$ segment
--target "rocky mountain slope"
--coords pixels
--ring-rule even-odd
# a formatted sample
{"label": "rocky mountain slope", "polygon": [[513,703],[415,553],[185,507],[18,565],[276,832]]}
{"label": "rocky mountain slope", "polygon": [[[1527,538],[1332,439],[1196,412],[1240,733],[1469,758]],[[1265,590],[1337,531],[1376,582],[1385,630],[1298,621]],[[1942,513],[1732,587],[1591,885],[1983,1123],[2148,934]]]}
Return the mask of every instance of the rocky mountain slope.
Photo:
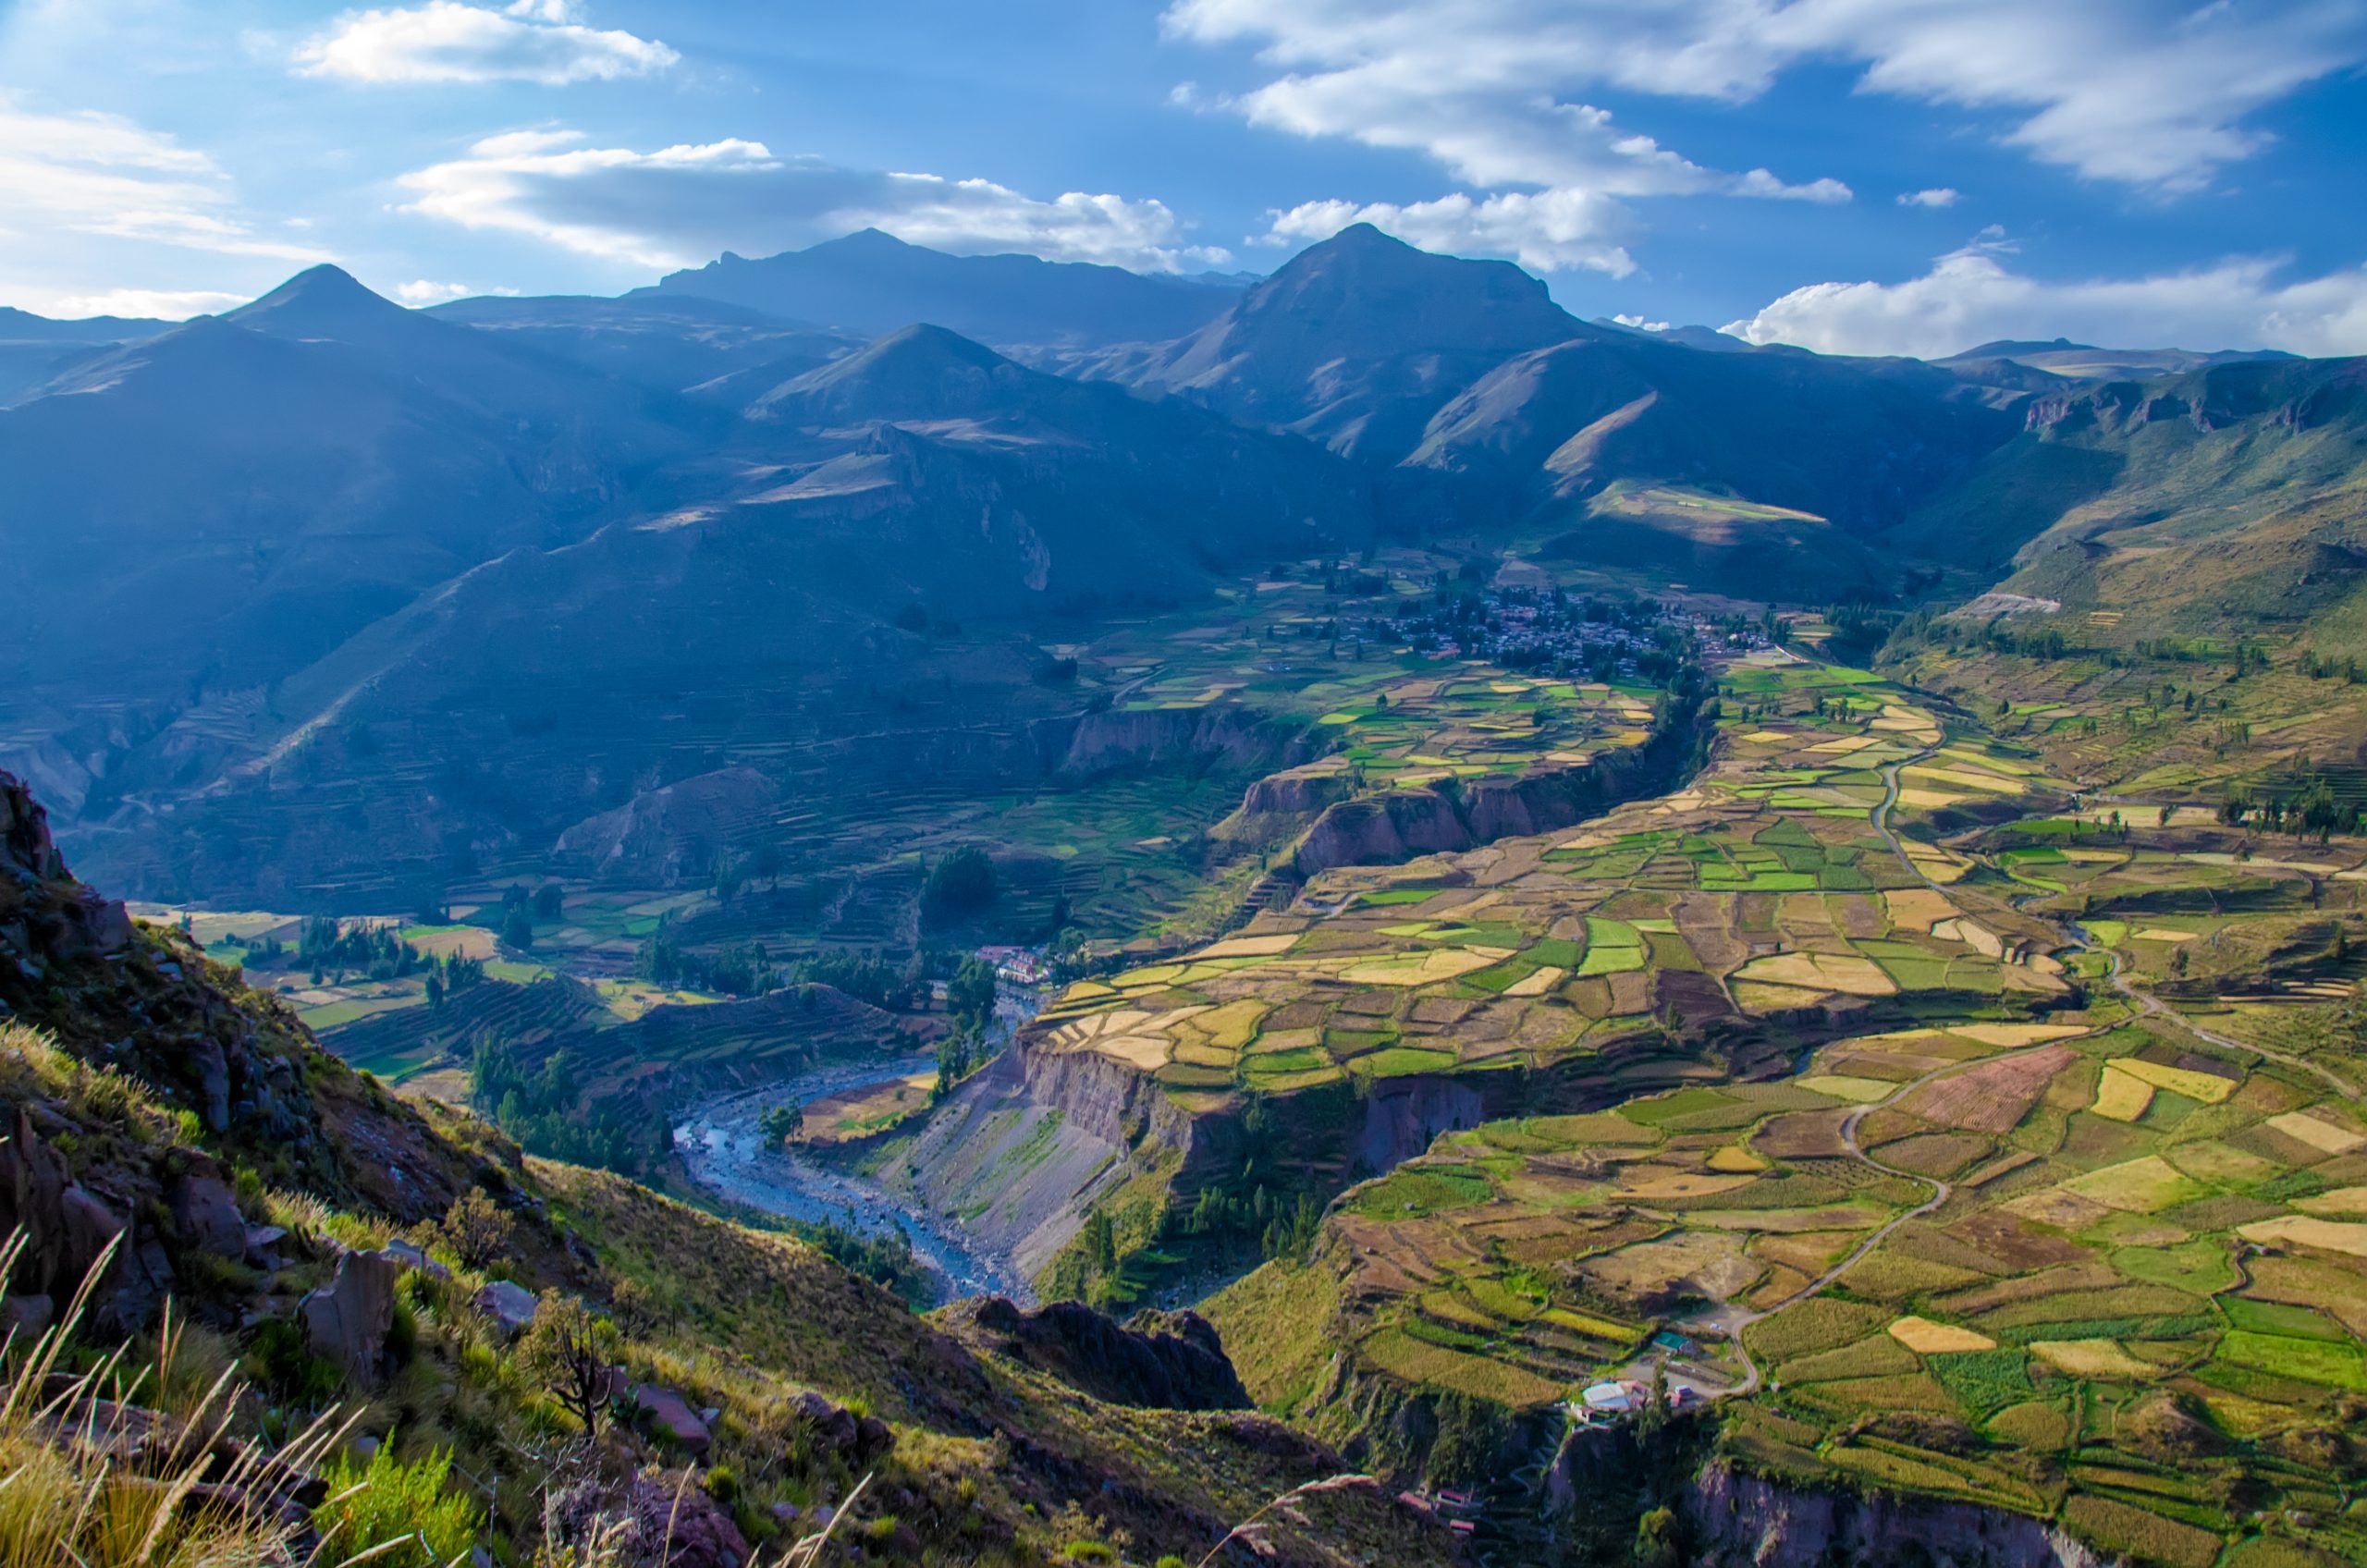
{"label": "rocky mountain slope", "polygon": [[[1246,1413],[1215,1335],[1191,1318],[1123,1329],[1081,1309],[1028,1317],[993,1304],[932,1323],[799,1243],[724,1225],[609,1176],[530,1160],[481,1125],[443,1114],[431,1121],[319,1050],[302,1030],[170,933],[138,926],[65,872],[37,808],[15,778],[0,775],[0,1110],[14,1132],[0,1146],[0,1221],[26,1236],[1,1305],[28,1335],[57,1323],[87,1270],[99,1287],[73,1330],[97,1347],[152,1329],[169,1292],[183,1325],[155,1398],[183,1403],[122,1416],[114,1383],[102,1421],[178,1432],[201,1384],[224,1368],[254,1385],[221,1420],[224,1443],[250,1444],[290,1409],[343,1397],[355,1414],[349,1425],[288,1452],[303,1470],[376,1458],[363,1486],[405,1494],[357,1529],[453,1529],[440,1551],[481,1538],[507,1558],[609,1537],[599,1562],[728,1568],[767,1539],[800,1537],[842,1510],[839,1537],[865,1561],[1023,1563],[1198,1553],[1275,1495],[1340,1473],[1337,1457],[1276,1423]],[[1447,1539],[1358,1484],[1322,1488],[1266,1537],[1282,1562],[1445,1562]],[[266,1505],[290,1529],[325,1529],[351,1492],[292,1474]],[[197,1506],[248,1512],[264,1496],[236,1466]],[[474,1488],[437,1455],[457,1439],[502,1460]],[[45,1439],[10,1425],[1,1436],[19,1466]],[[130,1466],[168,1463],[167,1445],[120,1452]]]}

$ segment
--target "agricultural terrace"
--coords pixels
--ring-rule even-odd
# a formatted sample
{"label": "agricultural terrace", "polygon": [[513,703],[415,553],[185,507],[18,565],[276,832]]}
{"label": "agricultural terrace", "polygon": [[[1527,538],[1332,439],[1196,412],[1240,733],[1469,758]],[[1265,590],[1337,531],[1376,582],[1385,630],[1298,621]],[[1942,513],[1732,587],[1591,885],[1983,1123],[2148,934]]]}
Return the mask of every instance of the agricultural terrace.
{"label": "agricultural terrace", "polygon": [[[1337,1426],[1355,1417],[1322,1406],[1319,1377],[1336,1346],[1406,1395],[1456,1391],[1518,1412],[1549,1411],[1595,1378],[1665,1361],[1671,1378],[1719,1400],[1722,1448],[1760,1472],[1958,1498],[2051,1518],[2102,1549],[2144,1563],[2354,1562],[2367,1548],[2347,1434],[2367,1408],[2367,1145],[2355,968],[2338,932],[2358,933],[2358,844],[2313,848],[2300,869],[2228,862],[2210,824],[2127,830],[2037,813],[1985,826],[1954,803],[1919,808],[1962,825],[1942,851],[1903,805],[1901,844],[1966,913],[1944,918],[2008,937],[2020,910],[2083,918],[2096,950],[2056,949],[2091,984],[2085,1005],[2013,1020],[1986,1006],[1826,1039],[1781,1080],[1662,1087],[1591,1114],[1510,1117],[1455,1134],[1335,1204],[1306,1261],[1271,1263],[1210,1304],[1260,1402]],[[1944,753],[1899,770],[1996,768],[2008,760],[1949,735]],[[1276,1326],[1312,1314],[1324,1327],[1291,1335]],[[1662,1331],[1686,1341],[1674,1355],[1651,1349]]]}
{"label": "agricultural terrace", "polygon": [[1248,1094],[1285,1094],[1338,1082],[1558,1068],[1642,1039],[1765,1024],[1829,1035],[1866,1018],[1910,1023],[1932,1011],[2017,1016],[2067,995],[2051,930],[1997,900],[1932,886],[1960,877],[1972,864],[1934,842],[1895,851],[1873,819],[1897,775],[1899,799],[2013,801],[2047,786],[2030,764],[1977,740],[1951,741],[1937,716],[1859,671],[1751,662],[1728,673],[1713,764],[1680,792],[1622,807],[1571,832],[1515,839],[1391,868],[1346,868],[1318,876],[1291,906],[1180,958],[1074,985],[1036,1023],[1030,1049],[1098,1052],[1156,1077],[1190,1109],[1220,1111]]}

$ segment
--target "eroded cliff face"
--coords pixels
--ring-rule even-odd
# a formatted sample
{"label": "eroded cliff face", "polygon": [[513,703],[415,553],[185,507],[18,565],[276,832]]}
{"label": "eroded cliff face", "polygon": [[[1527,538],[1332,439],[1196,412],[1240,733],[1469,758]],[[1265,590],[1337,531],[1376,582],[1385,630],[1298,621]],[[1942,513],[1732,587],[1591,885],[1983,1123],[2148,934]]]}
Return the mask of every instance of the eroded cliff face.
{"label": "eroded cliff face", "polygon": [[961,1217],[973,1243],[1008,1256],[1023,1276],[1032,1279],[1077,1234],[1093,1203],[1136,1176],[1171,1179],[1194,1158],[1196,1120],[1173,1103],[1153,1079],[1098,1053],[1047,1053],[1021,1042],[965,1084],[876,1173],[882,1184],[940,1213]]}
{"label": "eroded cliff face", "polygon": [[1645,745],[1604,754],[1587,764],[1541,769],[1517,777],[1444,780],[1421,788],[1399,788],[1359,793],[1342,758],[1298,759],[1249,785],[1237,810],[1210,832],[1215,839],[1250,850],[1291,847],[1289,868],[1302,880],[1342,865],[1397,864],[1426,853],[1453,853],[1503,839],[1560,830],[1632,799],[1674,787],[1696,739],[1689,709],[1669,717]]}
{"label": "eroded cliff face", "polygon": [[1684,1496],[1685,1513],[1694,1527],[1701,1568],[1884,1568],[1903,1562],[1927,1563],[1932,1568],[2108,1568],[2109,1561],[2041,1519],[1967,1503],[1912,1499],[1834,1488],[1794,1487],[1742,1473],[1721,1462],[1704,1466]]}

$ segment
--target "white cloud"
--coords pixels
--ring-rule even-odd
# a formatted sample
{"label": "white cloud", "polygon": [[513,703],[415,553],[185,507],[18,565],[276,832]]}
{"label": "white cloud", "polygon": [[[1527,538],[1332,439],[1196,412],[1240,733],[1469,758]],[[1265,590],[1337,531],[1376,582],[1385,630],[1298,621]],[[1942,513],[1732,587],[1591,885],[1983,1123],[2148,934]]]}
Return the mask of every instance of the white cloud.
{"label": "white cloud", "polygon": [[1650,321],[1639,315],[1629,313],[1617,313],[1612,319],[1618,325],[1640,331],[1655,333],[1664,333],[1670,330],[1672,323],[1665,321]]}
{"label": "white cloud", "polygon": [[239,210],[230,179],[206,154],[122,117],[89,112],[45,114],[19,108],[14,100],[0,95],[0,211],[29,233],[68,232],[212,252],[312,263],[328,259],[316,248],[258,234]]}
{"label": "white cloud", "polygon": [[2204,268],[2138,278],[2046,282],[2009,269],[2010,246],[1978,244],[1940,258],[1925,276],[1895,284],[1830,282],[1794,290],[1726,330],[1755,343],[1786,342],[1823,352],[1944,357],[1987,340],[2065,337],[2112,348],[2272,349],[2315,356],[2367,353],[2367,267],[2291,281],[2278,281],[2287,266],[2275,258],[2238,257]]}
{"label": "white cloud", "polygon": [[40,312],[56,319],[78,319],[95,316],[110,316],[182,321],[195,315],[214,313],[246,301],[248,295],[209,290],[167,290],[126,288],[92,294],[57,296],[46,302]]}
{"label": "white cloud", "polygon": [[521,0],[504,9],[445,0],[430,0],[417,6],[350,12],[297,48],[293,60],[300,74],[374,84],[521,80],[550,85],[646,76],[674,67],[681,55],[662,43],[623,31],[585,27],[569,0]]}
{"label": "white cloud", "polygon": [[1154,272],[1226,263],[1223,249],[1186,244],[1177,217],[1161,202],[1074,192],[1042,202],[989,181],[843,168],[810,155],[777,155],[761,142],[733,139],[643,151],[590,146],[573,130],[510,132],[477,142],[463,156],[399,177],[413,197],[409,209],[470,227],[525,234],[577,252],[640,268],[673,268],[701,263],[725,249],[767,254],[873,226],[914,243],[962,253],[1024,251],[1051,259],[1099,262]]}
{"label": "white cloud", "polygon": [[1901,193],[1895,199],[1898,205],[1935,209],[1944,209],[1954,206],[1960,198],[1960,193],[1952,188],[1939,187]]}
{"label": "white cloud", "polygon": [[420,279],[399,285],[395,289],[396,297],[404,303],[412,306],[425,306],[468,297],[480,292],[464,284]]}
{"label": "white cloud", "polygon": [[2353,0],[2218,0],[2176,14],[2164,0],[1652,0],[1576,5],[1562,0],[1173,0],[1163,19],[1171,35],[1206,43],[1253,43],[1269,79],[1233,102],[1255,124],[1422,151],[1477,185],[1573,186],[1625,196],[1725,189],[1743,194],[1777,194],[1699,167],[1644,137],[1616,130],[1585,95],[1602,89],[1674,98],[1747,102],[1801,62],[1837,61],[1862,67],[1861,89],[1981,112],[2007,143],[2087,176],[2168,190],[2189,190],[2266,141],[2243,120],[2301,86],[2367,60],[2367,9]]}
{"label": "white cloud", "polygon": [[1633,226],[1625,207],[1607,198],[1567,189],[1533,193],[1508,192],[1479,199],[1461,193],[1413,204],[1314,202],[1269,214],[1269,231],[1251,242],[1264,244],[1310,243],[1325,239],[1355,223],[1369,223],[1424,250],[1505,257],[1535,271],[1556,271],[1583,268],[1623,278],[1636,270],[1634,261],[1614,238]]}

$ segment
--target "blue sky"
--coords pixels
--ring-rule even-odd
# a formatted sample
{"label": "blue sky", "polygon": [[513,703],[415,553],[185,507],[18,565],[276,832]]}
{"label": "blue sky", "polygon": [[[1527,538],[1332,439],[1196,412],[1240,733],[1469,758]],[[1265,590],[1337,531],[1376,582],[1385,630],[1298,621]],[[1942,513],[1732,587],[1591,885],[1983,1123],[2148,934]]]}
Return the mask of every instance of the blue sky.
{"label": "blue sky", "polygon": [[762,255],[870,224],[949,251],[1019,251],[1157,270],[1266,270],[1358,217],[1432,249],[1518,259],[1579,314],[1718,325],[1834,351],[1942,353],[2000,335],[2367,353],[2367,0],[1251,0],[758,3],[748,0],[421,0],[353,9],[255,0],[0,0],[0,301],[51,313],[187,313],[221,308],[321,259],[416,304],[467,291],[616,292],[728,249]]}

